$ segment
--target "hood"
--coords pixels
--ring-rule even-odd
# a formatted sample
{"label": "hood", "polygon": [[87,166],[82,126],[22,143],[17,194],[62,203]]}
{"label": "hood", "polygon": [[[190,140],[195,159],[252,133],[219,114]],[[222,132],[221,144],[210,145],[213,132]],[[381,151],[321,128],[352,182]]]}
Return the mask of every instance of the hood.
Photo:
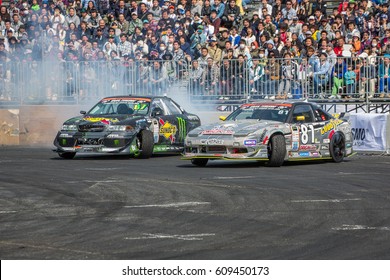
{"label": "hood", "polygon": [[65,125],[77,125],[79,131],[85,132],[92,131],[96,132],[105,130],[108,125],[135,125],[135,122],[141,118],[143,118],[138,115],[103,115],[95,116],[84,115],[72,118],[63,123]]}
{"label": "hood", "polygon": [[253,120],[240,120],[239,122],[235,121],[229,121],[221,123],[215,123],[201,126],[193,130],[189,134],[189,136],[192,137],[204,135],[236,135],[236,136],[240,135],[244,136],[254,132],[258,130],[263,129],[267,127],[271,124],[280,124],[280,122],[265,120],[259,120],[261,121]]}

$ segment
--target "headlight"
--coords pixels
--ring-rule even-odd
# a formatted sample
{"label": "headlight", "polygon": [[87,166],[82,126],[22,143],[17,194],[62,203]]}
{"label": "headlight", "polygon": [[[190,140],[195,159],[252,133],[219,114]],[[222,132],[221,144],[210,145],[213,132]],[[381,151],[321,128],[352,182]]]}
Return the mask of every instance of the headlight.
{"label": "headlight", "polygon": [[129,132],[134,130],[134,128],[132,126],[128,125],[109,125],[107,129],[109,131],[124,131]]}
{"label": "headlight", "polygon": [[73,124],[72,125],[68,125],[64,124],[61,129],[63,131],[76,131],[78,130],[77,125]]}

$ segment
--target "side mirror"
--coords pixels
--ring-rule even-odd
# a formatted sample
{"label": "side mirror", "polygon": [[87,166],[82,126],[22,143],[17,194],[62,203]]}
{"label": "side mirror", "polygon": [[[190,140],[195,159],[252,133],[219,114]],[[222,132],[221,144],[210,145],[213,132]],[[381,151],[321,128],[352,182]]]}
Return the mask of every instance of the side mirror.
{"label": "side mirror", "polygon": [[80,114],[85,115],[86,113],[86,111],[82,110],[81,109]]}
{"label": "side mirror", "polygon": [[219,120],[224,121],[225,121],[227,117],[225,116],[219,116]]}

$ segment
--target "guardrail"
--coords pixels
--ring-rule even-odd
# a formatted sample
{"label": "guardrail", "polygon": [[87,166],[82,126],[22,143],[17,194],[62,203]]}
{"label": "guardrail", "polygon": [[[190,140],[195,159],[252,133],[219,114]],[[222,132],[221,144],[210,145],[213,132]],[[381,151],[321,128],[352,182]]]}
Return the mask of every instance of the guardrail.
{"label": "guardrail", "polygon": [[113,95],[159,95],[176,91],[187,94],[192,103],[239,103],[251,99],[308,99],[320,102],[339,102],[376,103],[387,104],[390,100],[390,58],[384,57],[356,58],[325,58],[312,57],[308,59],[265,59],[249,60],[242,58],[234,60],[226,60],[216,63],[209,59],[188,62],[184,60],[147,61],[119,60],[99,62],[94,61],[26,62],[0,62],[0,103],[27,104],[78,103],[95,101],[103,97]]}

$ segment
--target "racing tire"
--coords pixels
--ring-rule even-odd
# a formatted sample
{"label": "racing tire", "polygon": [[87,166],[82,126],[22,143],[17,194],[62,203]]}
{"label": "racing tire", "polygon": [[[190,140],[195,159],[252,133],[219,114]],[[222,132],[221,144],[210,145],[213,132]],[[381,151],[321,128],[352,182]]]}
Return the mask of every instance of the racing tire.
{"label": "racing tire", "polygon": [[335,133],[332,138],[330,142],[329,149],[332,160],[336,163],[339,163],[343,161],[345,156],[345,141],[343,135],[339,133]]}
{"label": "racing tire", "polygon": [[137,137],[137,143],[139,151],[139,153],[136,157],[142,159],[147,159],[151,157],[153,153],[153,149],[154,145],[153,136],[152,132],[148,130],[142,130],[138,136]]}
{"label": "racing tire", "polygon": [[277,134],[272,137],[269,142],[267,147],[268,151],[268,156],[269,160],[268,162],[268,166],[273,167],[280,167],[284,162],[285,157],[286,153],[286,146],[285,139],[283,135]]}
{"label": "racing tire", "polygon": [[73,159],[75,157],[76,153],[74,152],[64,152],[62,153],[58,153],[58,154],[61,158],[68,159]]}
{"label": "racing tire", "polygon": [[208,159],[192,159],[191,162],[194,165],[200,167],[205,167],[207,165],[208,161]]}

